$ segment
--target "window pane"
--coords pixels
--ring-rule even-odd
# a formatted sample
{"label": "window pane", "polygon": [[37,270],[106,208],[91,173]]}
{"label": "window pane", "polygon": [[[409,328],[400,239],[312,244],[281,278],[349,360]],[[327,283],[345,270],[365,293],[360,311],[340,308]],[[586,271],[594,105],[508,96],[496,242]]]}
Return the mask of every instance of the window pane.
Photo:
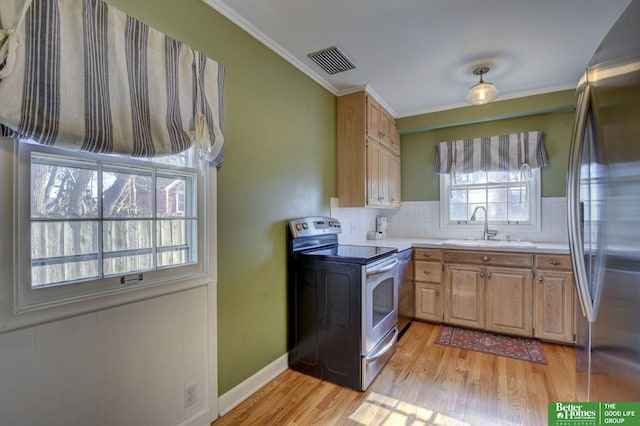
{"label": "window pane", "polygon": [[487,202],[507,202],[507,187],[490,187],[487,192]]}
{"label": "window pane", "polygon": [[156,185],[156,205],[158,217],[179,217],[192,216],[188,194],[191,183],[193,179],[191,176],[178,176],[169,177],[158,177]]}
{"label": "window pane", "polygon": [[467,204],[450,204],[450,220],[457,221],[464,221],[468,219],[467,212]]}
{"label": "window pane", "polygon": [[469,197],[468,202],[471,203],[476,203],[484,205],[486,202],[486,190],[484,189],[471,189],[469,190],[468,199]]}
{"label": "window pane", "polygon": [[88,221],[70,222],[63,221],[59,222],[31,222],[31,288],[63,283],[81,281],[99,277],[98,260],[98,223],[94,221]]}
{"label": "window pane", "polygon": [[507,209],[508,211],[507,203],[489,203],[488,206],[488,216],[490,221],[494,220],[495,221],[503,221],[507,220]]}
{"label": "window pane", "polygon": [[451,195],[450,202],[453,203],[466,203],[467,201],[467,191],[468,190],[465,189],[461,190],[453,190],[451,191]]}
{"label": "window pane", "polygon": [[153,243],[152,238],[152,220],[121,220],[119,221],[104,221],[103,226],[103,245],[105,253],[128,250],[136,250],[140,249],[151,248]]}
{"label": "window pane", "polygon": [[105,167],[103,174],[103,211],[104,217],[151,217],[153,213],[153,189],[151,172],[141,170],[131,174],[130,169],[111,167]]}
{"label": "window pane", "polygon": [[513,186],[509,188],[509,203],[521,203],[526,202],[527,198],[527,190],[526,186]]}
{"label": "window pane", "polygon": [[529,209],[527,203],[515,203],[513,204],[509,204],[508,219],[511,221],[529,221]]}
{"label": "window pane", "polygon": [[82,221],[72,222],[63,221],[59,222],[31,222],[31,254],[32,260],[94,253],[98,253],[98,222],[92,221]]}
{"label": "window pane", "polygon": [[90,218],[97,217],[97,167],[95,163],[60,159],[55,157],[33,154],[31,169],[31,218]]}
{"label": "window pane", "polygon": [[197,261],[197,245],[196,230],[197,222],[193,219],[185,220],[159,220],[157,226],[158,256],[157,262],[159,267],[181,264],[193,263]]}

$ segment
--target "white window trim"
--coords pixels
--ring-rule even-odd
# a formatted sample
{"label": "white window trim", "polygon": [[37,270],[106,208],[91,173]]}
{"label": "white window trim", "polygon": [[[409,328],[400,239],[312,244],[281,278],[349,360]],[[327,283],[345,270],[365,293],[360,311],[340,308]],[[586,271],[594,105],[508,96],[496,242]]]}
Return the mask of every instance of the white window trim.
{"label": "white window trim", "polygon": [[[541,210],[542,206],[541,193],[541,176],[540,169],[532,169],[533,178],[529,184],[529,193],[530,197],[529,202],[531,206],[530,212],[532,217],[528,223],[493,223],[489,220],[489,227],[498,231],[499,233],[496,239],[502,239],[511,232],[528,232],[541,231]],[[484,226],[484,220],[455,223],[448,220],[449,202],[449,197],[446,195],[449,193],[450,177],[448,174],[441,174],[439,179],[440,183],[440,229],[444,231],[467,231],[475,236],[477,232],[481,233]]]}
{"label": "white window trim", "polygon": [[[30,254],[27,249],[25,258],[25,245],[29,247],[29,238],[23,238],[29,235],[30,223],[28,214],[22,214],[12,206],[23,204],[29,212],[30,181],[28,175],[25,182],[20,180],[20,173],[29,173],[29,156],[25,157],[17,140],[0,138],[0,197],[2,201],[0,209],[0,233],[13,238],[4,238],[0,243],[0,268],[4,275],[0,278],[0,332],[2,332],[133,302],[198,287],[215,285],[217,279],[216,260],[216,225],[215,220],[217,175],[215,171],[207,171],[198,177],[198,201],[201,214],[199,220],[198,262],[193,270],[186,273],[174,274],[163,269],[161,274],[145,273],[146,283],[130,286],[120,284],[120,277],[105,278],[117,285],[96,293],[79,295],[75,294],[64,294],[54,300],[40,303],[21,303],[20,294],[22,284],[20,278],[26,268],[30,268]],[[73,156],[82,156],[82,153],[73,153]],[[39,147],[45,151],[50,148]]]}

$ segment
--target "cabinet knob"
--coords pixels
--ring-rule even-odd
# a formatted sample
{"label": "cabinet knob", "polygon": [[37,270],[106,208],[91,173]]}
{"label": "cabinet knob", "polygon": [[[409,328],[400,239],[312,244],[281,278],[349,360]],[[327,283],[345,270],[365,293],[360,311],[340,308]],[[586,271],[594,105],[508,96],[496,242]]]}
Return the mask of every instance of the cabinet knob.
{"label": "cabinet knob", "polygon": [[484,272],[480,272],[480,277],[483,278],[484,276]]}
{"label": "cabinet knob", "polygon": [[440,296],[440,291],[438,290],[436,290],[436,296]]}
{"label": "cabinet knob", "polygon": [[538,280],[541,284],[543,280],[543,276],[541,275],[539,275]]}
{"label": "cabinet knob", "polygon": [[490,272],[489,271],[487,275],[489,279],[492,277],[492,273]]}
{"label": "cabinet knob", "polygon": [[549,264],[554,265],[559,265],[561,262],[559,260],[555,259],[550,259],[548,262]]}
{"label": "cabinet knob", "polygon": [[491,259],[491,257],[487,256],[482,256],[481,259],[483,261],[490,261]]}

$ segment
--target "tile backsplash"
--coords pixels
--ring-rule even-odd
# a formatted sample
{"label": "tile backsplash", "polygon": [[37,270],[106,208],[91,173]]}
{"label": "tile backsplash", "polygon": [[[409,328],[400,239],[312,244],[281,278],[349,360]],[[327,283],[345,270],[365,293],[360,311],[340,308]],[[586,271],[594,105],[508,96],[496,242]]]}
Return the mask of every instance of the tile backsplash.
{"label": "tile backsplash", "polygon": [[[464,225],[457,229],[440,229],[440,207],[438,201],[418,201],[402,202],[401,209],[345,208],[338,207],[338,198],[331,198],[331,216],[340,220],[343,227],[343,231],[339,238],[340,243],[345,244],[365,240],[367,236],[367,232],[376,230],[376,216],[384,216],[388,218],[387,238],[433,238],[437,239],[460,238],[480,238],[482,234],[482,225]],[[498,239],[505,239],[507,235],[513,240],[562,243],[567,242],[567,214],[565,197],[543,197],[541,209],[541,230],[519,229],[518,225],[490,226],[490,228],[498,230]]]}

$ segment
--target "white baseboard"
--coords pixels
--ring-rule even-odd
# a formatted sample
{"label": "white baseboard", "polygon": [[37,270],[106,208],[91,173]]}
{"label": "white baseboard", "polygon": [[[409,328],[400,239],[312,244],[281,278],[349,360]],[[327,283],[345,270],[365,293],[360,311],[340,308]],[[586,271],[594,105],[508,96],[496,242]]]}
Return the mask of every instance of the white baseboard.
{"label": "white baseboard", "polygon": [[219,415],[222,416],[226,414],[266,384],[288,368],[288,354],[286,353],[278,358],[262,369],[235,387],[219,397]]}

